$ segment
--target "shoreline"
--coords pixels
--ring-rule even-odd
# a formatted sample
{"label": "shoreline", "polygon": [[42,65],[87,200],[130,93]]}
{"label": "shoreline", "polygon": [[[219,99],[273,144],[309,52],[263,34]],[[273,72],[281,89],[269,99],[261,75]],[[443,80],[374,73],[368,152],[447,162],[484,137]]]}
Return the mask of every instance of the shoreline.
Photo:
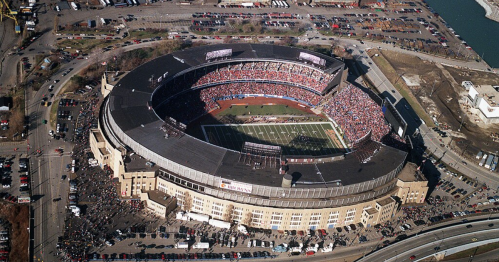
{"label": "shoreline", "polygon": [[499,7],[494,5],[490,3],[486,0],[475,0],[478,4],[484,8],[486,12],[485,17],[494,21],[499,22]]}

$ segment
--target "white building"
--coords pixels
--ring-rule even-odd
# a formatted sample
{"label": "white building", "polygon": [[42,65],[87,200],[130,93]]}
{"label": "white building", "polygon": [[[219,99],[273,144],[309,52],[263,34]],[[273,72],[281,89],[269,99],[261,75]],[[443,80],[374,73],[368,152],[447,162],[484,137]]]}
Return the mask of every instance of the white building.
{"label": "white building", "polygon": [[479,118],[487,124],[499,123],[499,86],[483,85],[478,86],[470,85],[467,98],[467,102],[471,105],[470,111],[475,114],[477,114]]}

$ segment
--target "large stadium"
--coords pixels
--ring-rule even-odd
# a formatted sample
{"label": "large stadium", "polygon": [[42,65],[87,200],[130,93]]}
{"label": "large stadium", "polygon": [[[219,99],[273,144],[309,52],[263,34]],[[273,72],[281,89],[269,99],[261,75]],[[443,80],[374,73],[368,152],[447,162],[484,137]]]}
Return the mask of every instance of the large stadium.
{"label": "large stadium", "polygon": [[125,74],[115,73],[103,76],[102,92],[106,97],[101,108],[99,128],[91,132],[90,142],[93,153],[100,164],[113,170],[123,198],[139,198],[146,201],[147,207],[160,216],[167,216],[173,201],[185,211],[207,215],[214,219],[242,223],[250,226],[274,229],[332,228],[357,223],[367,226],[388,220],[400,203],[423,201],[426,193],[426,181],[414,170],[406,167],[407,146],[402,138],[406,124],[390,102],[362,87],[355,86],[345,81],[344,63],[338,59],[298,48],[258,44],[225,44],[196,47],[176,52],[153,60]]}

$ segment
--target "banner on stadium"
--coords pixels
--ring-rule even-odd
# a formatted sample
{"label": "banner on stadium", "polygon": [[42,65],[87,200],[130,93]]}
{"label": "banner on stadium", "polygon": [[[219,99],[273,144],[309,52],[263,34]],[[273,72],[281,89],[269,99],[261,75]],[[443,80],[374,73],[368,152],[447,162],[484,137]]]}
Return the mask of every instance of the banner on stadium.
{"label": "banner on stadium", "polygon": [[209,60],[222,57],[227,57],[232,56],[232,49],[224,49],[222,50],[218,50],[206,53],[206,60]]}
{"label": "banner on stadium", "polygon": [[304,60],[306,60],[319,65],[324,66],[326,65],[326,60],[314,55],[309,54],[304,52],[300,52],[299,59]]}
{"label": "banner on stadium", "polygon": [[252,185],[246,184],[230,181],[223,181],[223,179],[220,183],[219,187],[223,189],[226,189],[239,192],[247,193],[251,193],[252,191]]}

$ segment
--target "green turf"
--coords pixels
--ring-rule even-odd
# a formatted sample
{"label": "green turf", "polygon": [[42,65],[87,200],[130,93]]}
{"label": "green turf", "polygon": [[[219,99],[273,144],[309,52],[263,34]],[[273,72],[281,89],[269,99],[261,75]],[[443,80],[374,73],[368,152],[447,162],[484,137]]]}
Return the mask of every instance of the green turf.
{"label": "green turf", "polygon": [[316,156],[336,154],[345,152],[344,146],[339,143],[339,138],[334,141],[327,135],[327,130],[333,131],[333,126],[329,123],[306,123],[294,124],[254,124],[232,125],[202,125],[205,140],[213,144],[238,151],[240,151],[245,141],[262,144],[281,146],[284,155],[309,155]]}
{"label": "green turf", "polygon": [[298,115],[296,116],[305,115],[309,115],[303,111],[296,108],[290,107],[285,106],[287,105],[250,105],[246,106],[242,105],[234,105],[230,107],[232,108],[228,108],[218,114],[219,116],[232,115],[238,116],[247,115]]}

